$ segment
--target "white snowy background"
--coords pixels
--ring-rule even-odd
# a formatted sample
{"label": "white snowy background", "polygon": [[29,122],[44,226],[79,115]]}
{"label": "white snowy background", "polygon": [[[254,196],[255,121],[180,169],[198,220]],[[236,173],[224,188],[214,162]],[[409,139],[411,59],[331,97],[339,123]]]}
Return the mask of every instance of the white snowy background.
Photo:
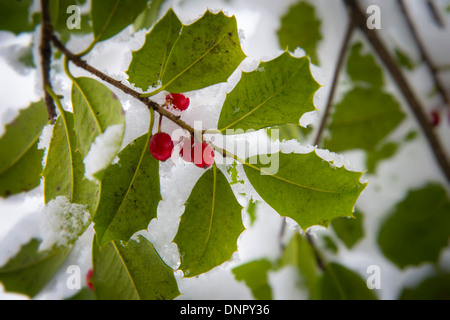
{"label": "white snowy background", "polygon": [[[395,299],[404,286],[414,286],[434,270],[429,264],[399,270],[381,254],[375,239],[381,222],[392,207],[404,198],[410,189],[418,188],[432,181],[440,183],[448,188],[448,183],[436,163],[425,137],[421,133],[414,141],[403,144],[393,158],[379,164],[376,175],[364,176],[369,183],[356,204],[365,215],[364,224],[365,238],[350,251],[337,240],[339,251],[337,256],[326,255],[325,259],[334,259],[367,278],[367,266],[378,265],[381,271],[381,289],[375,291],[380,299]],[[249,71],[257,67],[259,61],[272,59],[281,53],[276,32],[280,25],[280,19],[297,0],[210,0],[165,1],[160,16],[171,5],[184,24],[188,24],[201,16],[208,9],[236,16],[244,52],[248,56],[226,83],[188,93],[192,106],[181,117],[189,123],[201,118],[203,127],[215,127],[226,92],[230,92],[239,79],[241,70]],[[177,299],[253,299],[250,290],[241,282],[237,282],[230,270],[237,265],[260,258],[277,259],[280,254],[280,233],[282,218],[266,204],[259,204],[257,212],[257,221],[251,226],[244,208],[243,213],[245,230],[238,240],[238,250],[230,261],[196,278],[182,278],[181,272],[175,272],[181,294]],[[158,218],[152,221],[147,232],[142,232],[155,246],[166,263],[175,269],[179,264],[178,248],[172,242],[191,189],[203,171],[188,164],[167,162],[160,167],[162,200],[158,208]],[[4,125],[14,119],[19,109],[27,107],[31,101],[38,101],[42,95],[40,70],[27,69],[15,62],[15,56],[35,38],[35,43],[39,43],[39,27],[34,34],[16,36],[7,32],[0,32],[0,135],[4,130]],[[402,48],[418,65],[413,71],[408,71],[407,78],[429,112],[436,109],[440,109],[442,121],[436,131],[447,151],[450,151],[449,109],[443,106],[440,98],[427,96],[433,86],[426,66],[421,61],[415,44],[394,0],[363,1],[365,5],[375,4],[381,7],[382,21],[380,33],[388,47]],[[46,226],[41,186],[32,191],[0,200],[0,265],[2,265],[33,237],[45,238]],[[339,51],[348,21],[343,1],[327,0],[314,0],[317,10],[322,21],[321,30],[324,37],[319,46],[320,67],[312,66],[313,75],[322,86],[314,97],[318,113],[301,120],[303,125],[314,121],[316,129],[324,108]],[[125,81],[132,50],[138,50],[144,42],[145,30],[134,33],[129,27],[110,41],[99,43],[86,58],[90,64],[114,77]],[[441,10],[446,26],[445,30],[438,28],[428,13],[423,0],[409,0],[408,5],[437,66],[450,66],[450,15]],[[80,266],[83,274],[91,267],[91,246],[93,231],[91,227],[79,240],[71,254],[56,276],[35,299],[64,299],[76,293],[66,287],[67,267],[74,264]],[[149,114],[145,106],[111,87],[120,99],[126,111],[126,125],[123,146],[147,131]],[[288,267],[268,275],[275,299],[303,299],[308,295],[296,288],[296,272]],[[403,111],[410,116],[389,136],[389,140],[400,141],[411,129],[421,131],[405,101],[385,71],[389,88],[403,104]],[[324,151],[319,154],[325,159],[333,159],[353,170],[365,170],[365,155],[358,151],[337,155]],[[52,83],[56,92],[64,95],[63,106],[70,111],[70,81],[61,73],[52,73]],[[70,40],[67,47],[75,52],[81,51],[93,40],[87,36]],[[281,149],[308,152],[315,148],[306,141],[301,145],[291,142],[283,143]],[[243,190],[248,197],[237,196],[242,206],[246,206],[249,196],[259,199],[255,191],[246,184]],[[450,270],[450,250],[444,250],[439,264],[445,270]],[[0,283],[0,299],[28,299],[23,295],[6,293]],[[327,232],[332,238],[337,239],[331,230],[315,227],[314,232],[320,245],[320,233]],[[298,227],[288,218],[288,229],[284,241]],[[442,73],[446,89],[450,91],[450,72]],[[50,129],[42,135],[41,146],[48,144]],[[443,0],[435,2],[441,9],[450,5],[450,0]],[[163,123],[164,130],[170,132],[177,128],[168,122]],[[75,76],[89,74],[73,66],[72,71]],[[233,187],[236,195],[242,191],[239,183]],[[366,41],[358,31],[353,39]],[[342,92],[337,92],[336,100],[341,97]],[[302,55],[302,50],[297,50],[296,55]]]}

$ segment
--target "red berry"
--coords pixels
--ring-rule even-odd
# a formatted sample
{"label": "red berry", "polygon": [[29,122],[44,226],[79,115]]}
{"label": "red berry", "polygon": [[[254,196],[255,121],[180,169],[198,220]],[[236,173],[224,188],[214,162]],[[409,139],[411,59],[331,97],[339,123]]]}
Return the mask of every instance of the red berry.
{"label": "red berry", "polygon": [[214,153],[213,149],[206,143],[205,142],[201,143],[196,143],[192,148],[192,156],[194,164],[198,167],[206,169],[207,168],[214,162]]}
{"label": "red berry", "polygon": [[89,269],[86,275],[86,282],[89,289],[93,291],[94,289],[93,282],[92,284],[93,269]]}
{"label": "red berry", "polygon": [[171,93],[166,96],[166,102],[167,102],[172,105],[175,109],[182,111],[186,110],[189,106],[190,102],[190,99],[183,94]]}
{"label": "red berry", "polygon": [[431,114],[431,122],[434,127],[439,125],[440,121],[440,115],[438,111],[432,111]]}
{"label": "red berry", "polygon": [[186,139],[185,140],[180,150],[180,156],[184,161],[188,162],[192,162],[193,160],[193,149],[194,141],[195,141],[193,136],[191,136],[190,140]]}
{"label": "red berry", "polygon": [[160,161],[164,161],[171,157],[172,152],[174,145],[171,138],[169,134],[160,132],[151,137],[149,144],[149,149],[151,153],[154,158]]}

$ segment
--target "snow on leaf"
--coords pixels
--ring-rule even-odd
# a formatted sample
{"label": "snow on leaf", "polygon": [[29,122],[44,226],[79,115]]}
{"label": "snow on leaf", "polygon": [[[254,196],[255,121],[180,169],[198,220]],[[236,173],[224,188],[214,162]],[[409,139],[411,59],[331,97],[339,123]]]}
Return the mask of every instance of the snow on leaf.
{"label": "snow on leaf", "polygon": [[100,172],[105,169],[110,165],[121,145],[124,133],[124,124],[116,124],[108,127],[103,134],[97,136],[92,144],[90,149],[83,161],[85,165],[85,176],[92,181],[94,179],[94,175],[98,177]]}
{"label": "snow on leaf", "polygon": [[38,250],[48,250],[55,246],[58,247],[71,247],[75,242],[84,232],[91,222],[91,218],[86,205],[71,203],[65,196],[59,196],[47,203],[41,214],[40,224],[41,232],[43,236],[43,240]]}

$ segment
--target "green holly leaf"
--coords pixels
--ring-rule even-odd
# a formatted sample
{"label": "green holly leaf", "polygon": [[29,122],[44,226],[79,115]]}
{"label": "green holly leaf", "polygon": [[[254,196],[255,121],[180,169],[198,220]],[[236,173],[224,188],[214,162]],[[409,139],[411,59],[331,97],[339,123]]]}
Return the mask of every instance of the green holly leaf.
{"label": "green holly leaf", "polygon": [[85,178],[85,170],[82,157],[77,147],[77,136],[74,127],[74,118],[72,113],[66,111],[59,115],[54,125],[51,140],[48,151],[46,164],[43,172],[44,182],[44,200],[46,204],[60,196],[66,197],[69,202],[86,206],[91,215],[95,214],[99,193],[99,187],[96,183]]}
{"label": "green holly leaf", "polygon": [[436,263],[440,257],[440,253],[448,244],[450,233],[449,224],[450,226],[450,204],[447,192],[441,185],[431,184],[419,189],[410,191],[406,198],[397,205],[388,215],[382,225],[378,235],[378,243],[385,256],[402,269],[412,265],[418,265],[422,263],[429,262]]}
{"label": "green holly leaf", "polygon": [[369,85],[374,88],[380,88],[384,85],[384,81],[383,70],[377,63],[374,56],[371,54],[363,54],[363,44],[359,42],[352,45],[348,59],[346,68],[347,72],[351,79],[354,84],[358,85],[360,84],[365,85]]}
{"label": "green holly leaf", "polygon": [[271,262],[266,259],[261,259],[246,263],[232,269],[232,271],[237,281],[244,281],[246,285],[250,288],[254,298],[258,300],[272,300],[272,291],[268,281],[268,277],[267,273],[273,268]]}
{"label": "green holly leaf", "polygon": [[71,34],[76,34],[80,35],[87,34],[92,32],[92,28],[90,24],[90,17],[88,14],[84,14],[80,15],[80,27],[78,30],[77,28],[69,29],[67,23],[68,19],[75,13],[71,12],[67,12],[68,6],[75,5],[80,7],[86,3],[86,0],[49,0],[49,11],[52,24],[53,28],[59,34],[61,42],[66,43],[70,38]]}
{"label": "green holly leaf", "polygon": [[74,295],[64,300],[78,301],[79,300],[83,301],[88,300],[95,300],[95,298],[94,294],[92,290],[86,287],[84,287]]}
{"label": "green holly leaf", "polygon": [[450,274],[440,274],[432,276],[427,278],[414,288],[407,287],[403,289],[399,298],[401,300],[450,300]]}
{"label": "green holly leaf", "polygon": [[133,24],[135,31],[137,31],[141,29],[148,29],[153,26],[153,25],[156,21],[162,4],[163,4],[165,0],[151,0],[147,5],[147,6],[144,10],[136,19]]}
{"label": "green holly leaf", "polygon": [[311,133],[313,129],[313,126],[303,127],[298,124],[294,124],[292,123],[290,124],[276,126],[266,129],[267,134],[271,139],[275,141],[277,140],[282,141],[284,140],[288,141],[294,139],[298,141],[305,141]]}
{"label": "green holly leaf", "polygon": [[298,233],[295,233],[288,244],[285,248],[283,253],[279,262],[279,267],[290,265],[298,269],[300,277],[299,287],[307,288],[311,299],[315,299],[318,293],[317,288],[318,282],[320,278],[320,271],[317,264],[314,250],[308,241],[303,236]]}
{"label": "green holly leaf", "polygon": [[397,63],[408,70],[412,70],[415,68],[415,64],[411,59],[403,50],[399,49],[395,49],[395,55]]}
{"label": "green holly leaf", "polygon": [[54,248],[50,250],[42,251],[39,250],[40,240],[36,239],[32,239],[31,241],[21,247],[20,251],[3,266],[0,269],[0,280],[7,291],[11,292],[22,293],[32,298],[38,294],[52,278],[70,253],[70,249],[66,248]]}
{"label": "green holly leaf", "polygon": [[111,38],[120,32],[135,21],[138,16],[147,8],[147,0],[92,0],[91,11],[92,27],[95,41],[98,42]]}
{"label": "green holly leaf", "polygon": [[39,20],[35,14],[32,18],[30,15],[30,8],[34,0],[10,0],[8,1],[4,0],[0,2],[0,30],[5,30],[10,31],[16,34],[23,32],[28,32],[32,31],[37,24]]}
{"label": "green holly leaf", "polygon": [[48,123],[48,116],[44,102],[42,100],[36,103],[33,103],[27,108],[20,111],[18,116],[10,123],[6,125],[5,132],[0,138],[0,169],[0,196],[4,197],[33,189],[39,185],[42,171],[42,164],[43,150],[38,150],[37,147],[43,127]]}
{"label": "green holly leaf", "polygon": [[344,167],[339,168],[319,157],[314,151],[308,154],[288,154],[280,153],[269,155],[271,168],[267,168],[267,155],[260,155],[249,158],[244,166],[245,173],[253,186],[260,196],[275,210],[282,216],[286,216],[292,218],[305,230],[311,226],[316,225],[328,226],[332,219],[343,216],[353,217],[353,208],[357,199],[367,184],[359,182],[363,173],[347,171]]}
{"label": "green holly leaf", "polygon": [[322,39],[322,35],[320,30],[321,26],[321,22],[317,16],[314,6],[304,1],[302,1],[290,8],[286,15],[281,18],[281,26],[277,33],[278,33],[279,41],[280,45],[283,49],[287,48],[291,51],[294,51],[297,47],[301,47],[311,58],[312,63],[318,64],[317,48],[319,43]]}
{"label": "green holly leaf", "polygon": [[258,130],[262,128],[291,123],[298,124],[300,118],[304,113],[316,110],[313,101],[314,94],[320,87],[311,74],[309,61],[306,57],[296,58],[285,52],[276,59],[266,62],[262,62],[256,70],[248,73],[243,72],[241,79],[232,92],[228,94],[222,108],[218,124],[218,129],[227,133],[226,129]]}
{"label": "green holly leaf", "polygon": [[331,225],[336,234],[344,243],[349,250],[354,247],[356,243],[364,237],[363,220],[363,216],[360,211],[356,210],[354,214],[354,218],[343,217],[335,219],[331,222]]}
{"label": "green holly leaf", "polygon": [[162,199],[160,193],[159,170],[159,164],[157,160],[152,157],[148,149],[150,134],[145,134],[130,144],[118,154],[120,161],[106,169],[102,183],[99,205],[94,220],[97,239],[100,247],[112,240],[119,240],[128,241],[131,236],[136,232],[147,228],[151,219],[156,218],[158,202]]}
{"label": "green holly leaf", "polygon": [[391,95],[376,89],[360,88],[354,88],[344,96],[341,102],[336,105],[332,120],[328,127],[331,135],[324,140],[324,148],[338,152],[355,149],[362,149],[369,152],[375,152],[379,144],[404,120],[405,116],[401,109],[399,102]]}
{"label": "green holly leaf", "polygon": [[179,36],[171,50],[161,76],[161,86],[158,91],[164,90],[176,93],[182,93],[207,87],[211,85],[226,81],[239,65],[245,57],[241,47],[237,27],[237,23],[235,17],[226,17],[222,11],[216,14],[207,11],[201,18],[192,24],[183,26]]}
{"label": "green holly leaf", "polygon": [[367,158],[367,172],[370,173],[374,173],[376,169],[377,164],[382,161],[386,159],[388,159],[395,155],[399,147],[398,143],[392,142],[387,142],[387,143],[381,146],[377,146],[373,153],[372,152],[368,153]]}
{"label": "green holly leaf", "polygon": [[142,48],[137,51],[133,52],[132,59],[127,73],[129,76],[129,82],[146,91],[149,87],[156,87],[161,80],[162,74],[167,62],[168,57],[176,40],[179,38],[182,25],[180,20],[171,8],[166,14],[153,28],[151,32],[147,34],[145,42]]}
{"label": "green holly leaf", "polygon": [[207,170],[195,185],[187,201],[185,211],[182,216],[178,231],[174,241],[178,246],[181,258],[180,269],[184,271],[185,276],[192,277],[208,271],[231,258],[232,253],[237,250],[237,239],[244,229],[241,216],[241,207],[237,201],[225,177],[214,165],[211,170]]}
{"label": "green holly leaf", "polygon": [[319,284],[320,298],[323,300],[376,300],[377,298],[374,292],[367,287],[366,283],[358,274],[339,264],[334,263],[327,264],[322,278]]}
{"label": "green holly leaf", "polygon": [[124,131],[125,121],[124,112],[121,104],[116,95],[103,84],[91,78],[82,77],[73,80],[72,96],[72,100],[76,133],[78,138],[78,148],[83,157],[86,157],[94,142],[96,142],[96,138],[100,139],[99,143],[101,148],[102,139],[108,148],[104,148],[103,158],[102,162],[94,162],[97,167],[88,169],[88,175],[98,173],[105,169],[114,158],[121,145]]}
{"label": "green holly leaf", "polygon": [[93,245],[93,269],[94,271],[92,279],[96,298],[100,300],[168,300],[173,299],[180,294],[177,285],[172,268],[166,265],[152,245],[146,238],[138,235],[137,239],[129,241],[126,246],[117,241],[111,241],[100,249],[95,238]]}

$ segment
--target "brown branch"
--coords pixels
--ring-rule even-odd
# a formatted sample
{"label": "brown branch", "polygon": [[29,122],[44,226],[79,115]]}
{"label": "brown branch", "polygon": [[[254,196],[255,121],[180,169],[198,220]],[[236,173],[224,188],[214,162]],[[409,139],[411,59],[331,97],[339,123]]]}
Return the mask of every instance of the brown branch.
{"label": "brown branch", "polygon": [[41,30],[41,40],[39,48],[41,57],[42,78],[44,94],[44,99],[48,113],[49,119],[53,121],[56,116],[56,107],[54,103],[53,99],[46,89],[47,85],[51,87],[50,77],[50,73],[51,57],[52,55],[50,35],[52,34],[53,30],[50,19],[49,8],[49,0],[41,0],[42,23]]}
{"label": "brown branch", "polygon": [[427,6],[436,24],[439,28],[445,28],[445,24],[444,21],[439,13],[439,11],[435,4],[432,0],[427,0]]}
{"label": "brown branch", "polygon": [[182,128],[188,130],[192,135],[196,132],[192,127],[180,119],[180,117],[173,114],[167,110],[157,103],[146,97],[141,97],[141,93],[140,93],[125,85],[119,81],[105,74],[99,70],[93,67],[76,55],[67,49],[53,33],[51,35],[51,40],[56,47],[73,63],[77,66],[83,69],[96,76],[102,80],[110,84],[119,89],[123,92],[127,94],[132,96],[146,105],[150,108],[152,108],[161,115],[165,117],[178,125]]}
{"label": "brown branch", "polygon": [[356,0],[344,0],[349,9],[351,10],[354,20],[357,25],[364,33],[383,62],[401,91],[404,97],[407,101],[414,115],[421,127],[432,149],[434,157],[445,175],[448,181],[450,181],[450,166],[445,152],[428,119],[424,113],[422,106],[397,64],[390,54],[375,30],[368,29],[366,25],[366,17],[359,7]]}
{"label": "brown branch", "polygon": [[438,91],[448,108],[450,106],[450,98],[438,76],[438,68],[434,64],[432,59],[427,50],[425,45],[422,40],[420,36],[416,26],[413,22],[413,20],[405,4],[404,0],[398,0],[398,3],[404,16],[409,28],[411,31],[414,39],[418,46],[420,52],[421,58],[427,65],[430,70],[433,81]]}
{"label": "brown branch", "polygon": [[328,117],[330,113],[333,101],[339,78],[339,76],[344,64],[347,50],[354,30],[356,26],[353,20],[350,15],[350,21],[347,28],[346,32],[340,51],[337,63],[333,77],[330,91],[325,109],[316,138],[314,144],[319,145],[321,139],[327,123]]}

